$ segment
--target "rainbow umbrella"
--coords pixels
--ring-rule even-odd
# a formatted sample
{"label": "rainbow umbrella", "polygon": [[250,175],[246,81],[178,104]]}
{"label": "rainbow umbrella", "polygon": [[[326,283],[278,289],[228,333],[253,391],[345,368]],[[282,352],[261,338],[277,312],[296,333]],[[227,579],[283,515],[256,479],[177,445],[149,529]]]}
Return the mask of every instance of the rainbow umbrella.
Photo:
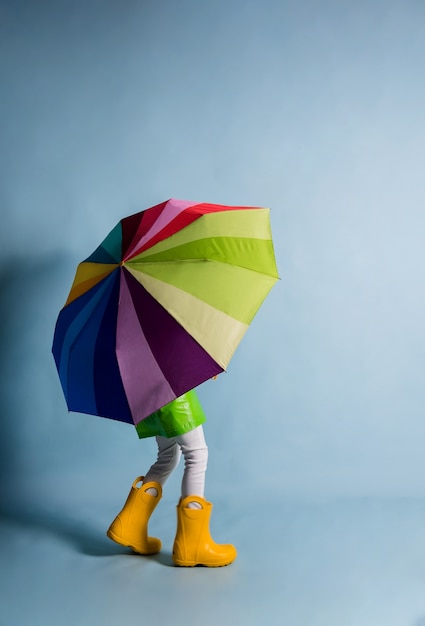
{"label": "rainbow umbrella", "polygon": [[177,397],[226,369],[233,354],[261,304],[278,278],[270,229],[269,208],[224,206],[171,199],[120,221],[96,250],[78,266],[70,294],[58,317],[54,334],[53,353],[69,411],[92,414],[135,424]]}

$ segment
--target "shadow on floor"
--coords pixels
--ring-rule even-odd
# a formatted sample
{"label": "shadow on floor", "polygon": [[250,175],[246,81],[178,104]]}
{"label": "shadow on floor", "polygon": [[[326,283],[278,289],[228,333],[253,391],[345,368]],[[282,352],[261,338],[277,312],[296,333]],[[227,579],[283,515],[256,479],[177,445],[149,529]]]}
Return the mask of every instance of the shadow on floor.
{"label": "shadow on floor", "polygon": [[28,536],[31,532],[37,535],[41,533],[55,537],[71,546],[79,553],[95,557],[126,556],[136,558],[153,560],[164,566],[174,567],[172,560],[171,553],[163,550],[157,555],[144,556],[136,554],[128,548],[116,544],[106,536],[106,528],[104,533],[97,527],[92,529],[87,522],[60,515],[57,511],[39,510],[25,511],[9,510],[0,512],[0,519],[16,527],[22,526]]}

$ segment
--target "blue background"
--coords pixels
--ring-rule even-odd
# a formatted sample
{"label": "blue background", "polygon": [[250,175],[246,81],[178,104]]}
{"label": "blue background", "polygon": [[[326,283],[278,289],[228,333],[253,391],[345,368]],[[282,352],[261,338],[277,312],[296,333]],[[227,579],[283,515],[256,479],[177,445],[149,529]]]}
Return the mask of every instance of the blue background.
{"label": "blue background", "polygon": [[[183,623],[187,605],[203,623],[286,624],[296,625],[423,626],[425,622],[425,563],[424,274],[425,5],[418,0],[246,0],[77,1],[36,2],[0,2],[1,116],[0,252],[1,422],[0,453],[3,569],[1,624],[127,624],[139,616],[141,580],[150,594],[145,616],[156,620],[158,597],[172,598],[162,623]],[[206,496],[214,502],[215,533],[237,544],[241,556],[232,567],[217,571],[168,569],[181,468],[167,485],[163,512],[154,513],[169,549],[158,560],[133,558],[104,539],[104,532],[120,507],[134,478],[148,468],[155,454],[154,441],[139,442],[131,426],[67,412],[50,351],[56,317],[67,296],[77,263],[89,255],[120,218],[171,197],[219,203],[269,206],[281,281],[274,287],[225,374],[201,387],[200,396],[209,419],[205,428],[210,451]],[[24,604],[18,600],[24,584],[28,595]]]}

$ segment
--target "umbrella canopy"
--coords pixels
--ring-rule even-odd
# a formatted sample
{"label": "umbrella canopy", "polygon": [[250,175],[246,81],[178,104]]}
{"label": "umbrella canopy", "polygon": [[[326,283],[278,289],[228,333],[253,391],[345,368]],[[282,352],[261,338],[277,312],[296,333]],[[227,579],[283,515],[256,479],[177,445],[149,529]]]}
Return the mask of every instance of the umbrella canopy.
{"label": "umbrella canopy", "polygon": [[96,250],[78,266],[69,296],[57,320],[53,345],[53,354],[69,410],[97,415],[135,424],[177,397],[226,369],[233,354],[262,302],[278,278],[270,229],[269,208],[224,206],[171,199],[120,221]]}

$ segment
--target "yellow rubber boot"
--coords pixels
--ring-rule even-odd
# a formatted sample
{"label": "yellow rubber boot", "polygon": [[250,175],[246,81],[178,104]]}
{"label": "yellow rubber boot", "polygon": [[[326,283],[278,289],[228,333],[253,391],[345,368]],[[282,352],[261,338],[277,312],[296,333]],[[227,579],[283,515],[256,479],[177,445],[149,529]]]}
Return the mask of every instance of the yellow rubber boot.
{"label": "yellow rubber boot", "polygon": [[[150,482],[137,486],[143,481],[143,477],[138,477],[133,483],[132,487],[123,508],[112,523],[107,532],[107,536],[118,544],[129,547],[135,552],[145,555],[154,554],[159,552],[161,548],[161,542],[158,538],[148,537],[148,522],[150,517],[162,496],[162,489],[160,484],[156,482]],[[155,488],[157,491],[157,495],[151,495],[145,492],[150,488]]]}
{"label": "yellow rubber boot", "polygon": [[[173,547],[172,561],[177,565],[190,567],[200,565],[211,567],[218,567],[227,565],[233,562],[237,556],[237,552],[234,546],[230,544],[218,544],[214,542],[210,535],[209,523],[212,509],[212,504],[203,498],[196,496],[188,496],[179,502],[177,509],[177,531]],[[188,503],[197,502],[203,508],[188,508]]]}

